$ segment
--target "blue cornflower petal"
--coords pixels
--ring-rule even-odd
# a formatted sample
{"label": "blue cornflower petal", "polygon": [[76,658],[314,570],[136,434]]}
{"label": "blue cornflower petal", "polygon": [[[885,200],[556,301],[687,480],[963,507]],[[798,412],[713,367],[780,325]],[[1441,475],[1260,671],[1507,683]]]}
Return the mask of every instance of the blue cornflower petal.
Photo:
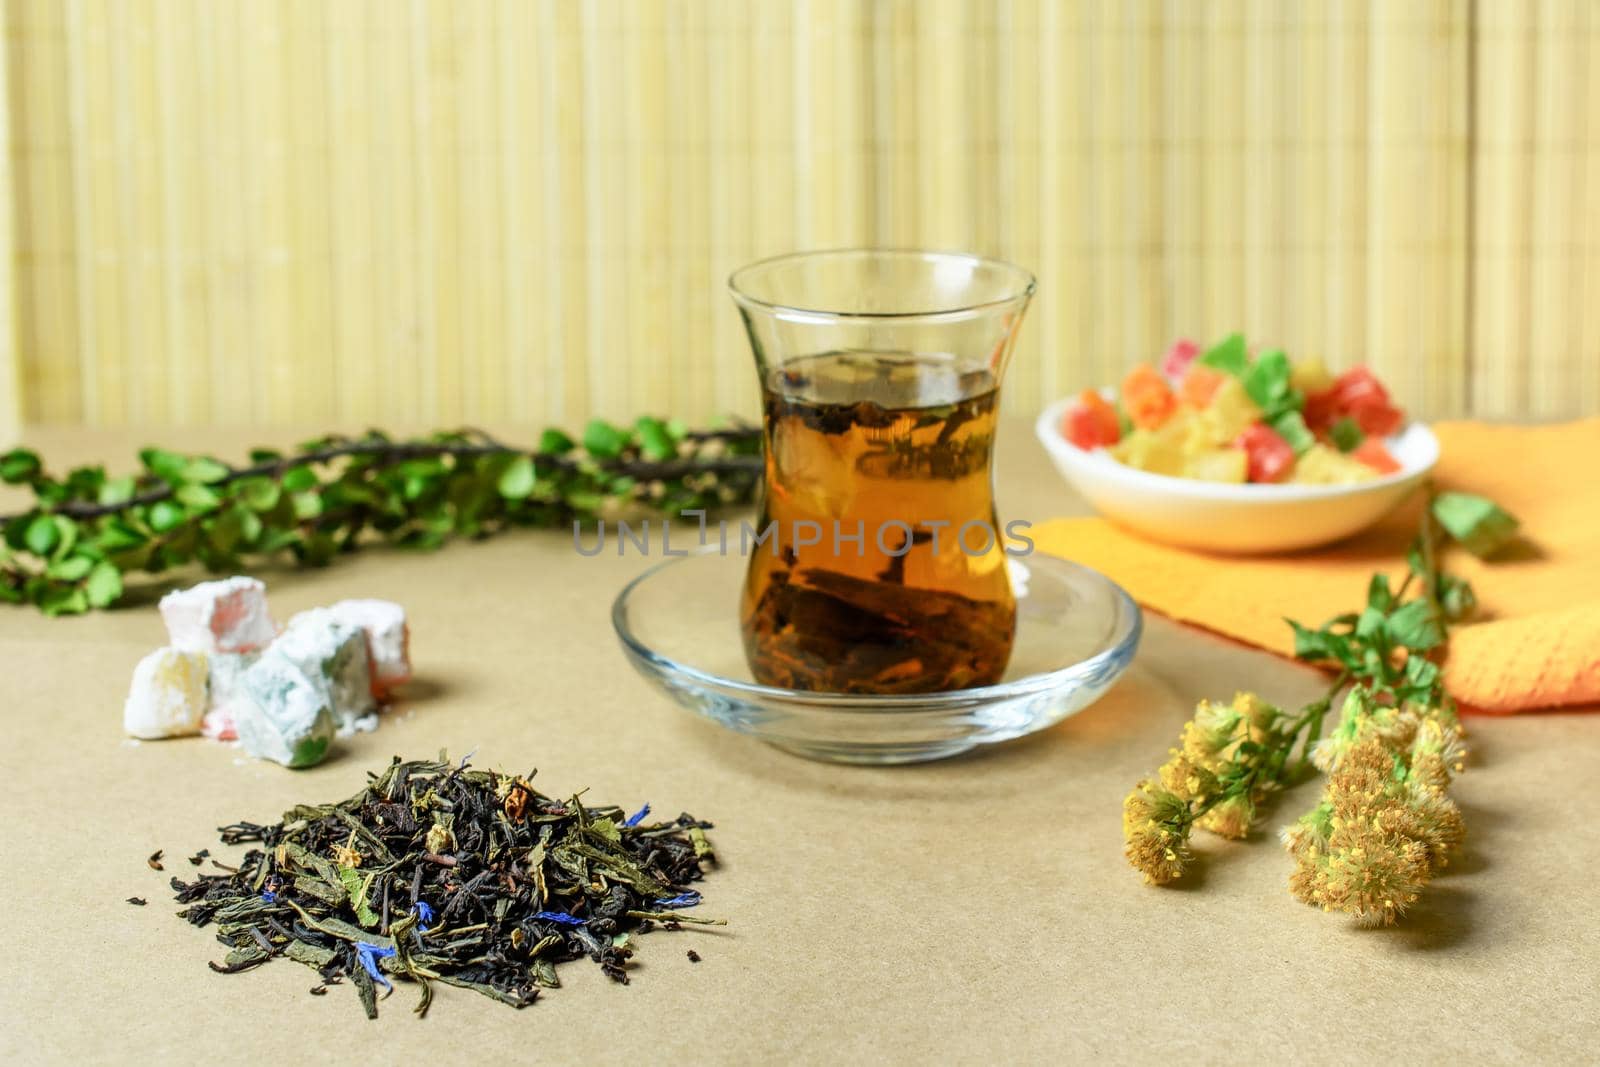
{"label": "blue cornflower petal", "polygon": [[623,825],[626,827],[633,827],[639,824],[651,811],[651,807],[649,803],[645,803],[642,808],[626,819]]}
{"label": "blue cornflower petal", "polygon": [[270,890],[266,890],[261,893],[261,899],[266,902],[271,903],[275,902],[278,899],[276,893]]}
{"label": "blue cornflower petal", "polygon": [[655,904],[659,907],[670,909],[694,907],[700,903],[702,898],[700,892],[690,890],[672,897],[656,899]]}
{"label": "blue cornflower petal", "polygon": [[573,926],[582,926],[587,920],[563,913],[545,911],[541,911],[534,914],[533,918]]}
{"label": "blue cornflower petal", "polygon": [[431,906],[424,901],[419,900],[413,904],[411,911],[418,916],[419,921],[418,928],[420,932],[427,932],[435,917],[435,913]]}
{"label": "blue cornflower petal", "polygon": [[393,957],[396,953],[396,949],[392,947],[386,947],[364,942],[357,942],[356,946],[359,960],[364,968],[374,981],[387,989],[392,989],[392,984],[382,973],[377,966],[376,959],[384,957]]}

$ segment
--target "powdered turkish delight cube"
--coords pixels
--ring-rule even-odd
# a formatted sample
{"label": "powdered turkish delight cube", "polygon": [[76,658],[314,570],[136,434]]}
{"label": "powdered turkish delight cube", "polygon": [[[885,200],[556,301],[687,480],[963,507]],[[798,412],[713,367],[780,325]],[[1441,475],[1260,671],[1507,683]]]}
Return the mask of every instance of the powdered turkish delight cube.
{"label": "powdered turkish delight cube", "polygon": [[392,690],[410,679],[412,672],[409,656],[409,632],[405,610],[399,603],[378,599],[351,599],[341,601],[324,610],[340,621],[360,628],[365,634],[371,665],[374,695],[382,699]]}
{"label": "powdered turkish delight cube", "polygon": [[263,655],[286,658],[316,683],[326,687],[329,705],[340,733],[346,734],[357,728],[359,720],[375,711],[370,663],[364,632],[358,627],[341,621],[326,609],[315,609],[296,615]]}
{"label": "powdered turkish delight cube", "polygon": [[210,652],[246,652],[262,648],[273,640],[277,631],[268,612],[264,584],[253,578],[238,576],[222,580],[205,582],[188,589],[169,593],[160,600],[159,608],[173,645],[184,650]]}
{"label": "powdered turkish delight cube", "polygon": [[214,653],[208,656],[209,682],[209,706],[203,719],[201,732],[209,738],[220,740],[234,740],[237,736],[235,724],[239,702],[245,699],[241,683],[243,673],[259,659],[259,652],[243,653]]}
{"label": "powdered turkish delight cube", "polygon": [[206,654],[165,646],[144,657],[135,668],[124,710],[124,729],[131,736],[143,739],[155,739],[192,735],[200,732],[202,720],[207,707],[208,673]]}
{"label": "powdered turkish delight cube", "polygon": [[253,757],[269,759],[289,767],[306,767],[321,761],[335,736],[335,720],[329,704],[328,687],[310,678],[290,660],[269,650],[240,677],[241,698],[236,705],[235,726],[244,749]]}

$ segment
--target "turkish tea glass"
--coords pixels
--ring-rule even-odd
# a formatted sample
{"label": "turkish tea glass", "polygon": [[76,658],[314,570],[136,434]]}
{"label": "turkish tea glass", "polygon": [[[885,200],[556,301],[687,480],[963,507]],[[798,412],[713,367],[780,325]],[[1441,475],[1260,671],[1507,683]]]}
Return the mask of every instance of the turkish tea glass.
{"label": "turkish tea glass", "polygon": [[795,254],[758,262],[734,272],[729,283],[753,349],[762,388],[765,470],[759,517],[743,549],[750,554],[739,612],[746,656],[756,681],[768,686],[836,693],[929,693],[995,684],[1005,671],[1015,634],[1016,606],[1007,566],[1008,540],[993,505],[992,464],[999,389],[1035,279],[1011,264],[967,254],[901,250],[842,250]]}

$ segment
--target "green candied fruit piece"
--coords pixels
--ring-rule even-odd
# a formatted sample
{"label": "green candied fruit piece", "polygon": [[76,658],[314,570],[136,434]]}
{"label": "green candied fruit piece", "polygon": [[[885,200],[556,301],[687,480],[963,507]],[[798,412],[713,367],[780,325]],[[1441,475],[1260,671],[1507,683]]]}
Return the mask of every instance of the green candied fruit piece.
{"label": "green candied fruit piece", "polygon": [[330,747],[330,739],[326,736],[318,735],[305,738],[293,747],[287,767],[298,769],[310,767],[321,762],[326,756]]}

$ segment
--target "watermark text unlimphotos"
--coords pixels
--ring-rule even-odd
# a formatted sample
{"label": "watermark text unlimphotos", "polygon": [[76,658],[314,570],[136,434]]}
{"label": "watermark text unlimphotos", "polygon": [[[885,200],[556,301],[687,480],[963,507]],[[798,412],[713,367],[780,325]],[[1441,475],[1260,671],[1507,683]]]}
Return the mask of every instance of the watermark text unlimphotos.
{"label": "watermark text unlimphotos", "polygon": [[[949,520],[886,520],[870,530],[863,519],[854,522],[798,520],[785,524],[773,519],[760,528],[745,519],[732,526],[726,519],[710,526],[703,508],[681,511],[680,517],[697,519],[697,529],[679,538],[679,547],[673,547],[674,527],[670,519],[612,522],[616,555],[625,556],[630,549],[640,556],[680,557],[689,555],[688,543],[696,539],[700,548],[715,545],[720,555],[735,553],[744,556],[766,549],[776,558],[783,550],[819,547],[838,558],[852,553],[859,558],[866,556],[869,545],[883,555],[897,557],[907,555],[915,545],[927,544],[936,555],[949,538],[967,556],[984,556],[995,549],[997,542],[1008,557],[1026,557],[1034,551],[1034,542],[1026,533],[1032,524],[1022,519],[1005,523],[1002,536],[989,521],[973,520],[957,526]],[[583,523],[573,521],[574,549],[584,557],[601,555],[607,547],[607,521],[602,518],[588,535],[592,543],[586,544]]]}

